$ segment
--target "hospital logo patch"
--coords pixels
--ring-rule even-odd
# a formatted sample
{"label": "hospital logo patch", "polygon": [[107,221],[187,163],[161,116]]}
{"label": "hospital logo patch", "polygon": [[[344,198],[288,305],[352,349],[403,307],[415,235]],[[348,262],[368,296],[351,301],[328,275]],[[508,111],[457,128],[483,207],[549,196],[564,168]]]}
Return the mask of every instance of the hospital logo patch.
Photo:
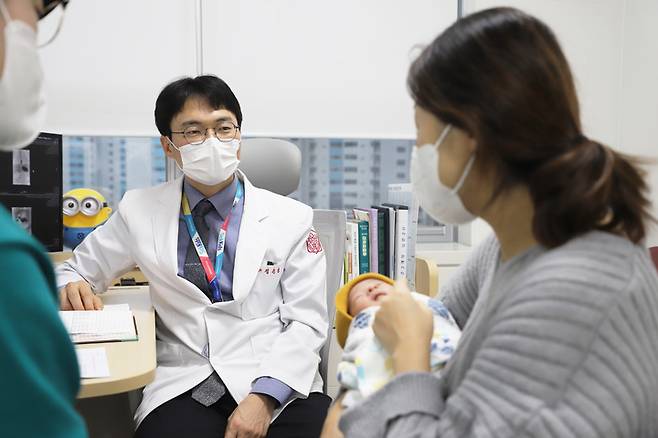
{"label": "hospital logo patch", "polygon": [[306,241],[307,251],[310,253],[315,254],[320,253],[323,249],[318,235],[315,231],[311,231]]}

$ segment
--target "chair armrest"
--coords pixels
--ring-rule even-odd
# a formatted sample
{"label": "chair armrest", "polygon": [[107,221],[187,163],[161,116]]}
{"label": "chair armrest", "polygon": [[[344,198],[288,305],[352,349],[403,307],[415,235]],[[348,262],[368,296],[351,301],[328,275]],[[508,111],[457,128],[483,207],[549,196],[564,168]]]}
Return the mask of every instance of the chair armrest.
{"label": "chair armrest", "polygon": [[416,267],[415,276],[416,292],[424,294],[428,296],[433,297],[438,294],[439,279],[438,278],[438,267],[433,261],[417,256],[416,259]]}

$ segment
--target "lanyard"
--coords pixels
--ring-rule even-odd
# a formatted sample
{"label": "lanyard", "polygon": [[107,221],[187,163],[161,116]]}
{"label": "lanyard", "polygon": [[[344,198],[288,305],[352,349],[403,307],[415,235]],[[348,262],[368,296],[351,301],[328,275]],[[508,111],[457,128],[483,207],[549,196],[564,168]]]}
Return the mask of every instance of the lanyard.
{"label": "lanyard", "polygon": [[193,220],[187,196],[183,192],[181,203],[182,213],[190,236],[193,243],[209,284],[209,288],[212,293],[213,298],[213,302],[223,301],[219,282],[223,261],[227,231],[232,213],[235,207],[243,195],[243,185],[238,181],[236,194],[232,204],[231,209],[220,228],[218,234],[217,248],[214,268],[211,263],[205,245],[200,237]]}

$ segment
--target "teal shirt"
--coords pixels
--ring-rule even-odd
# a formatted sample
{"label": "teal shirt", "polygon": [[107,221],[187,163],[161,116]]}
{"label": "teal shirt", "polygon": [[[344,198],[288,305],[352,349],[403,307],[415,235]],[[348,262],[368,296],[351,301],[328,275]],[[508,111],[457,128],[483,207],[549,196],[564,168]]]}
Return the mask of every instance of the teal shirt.
{"label": "teal shirt", "polygon": [[42,247],[16,224],[6,210],[0,205],[0,431],[0,437],[58,437],[75,438],[88,436],[83,421],[73,406],[79,387],[79,372],[74,349],[58,315],[58,300],[53,269]]}

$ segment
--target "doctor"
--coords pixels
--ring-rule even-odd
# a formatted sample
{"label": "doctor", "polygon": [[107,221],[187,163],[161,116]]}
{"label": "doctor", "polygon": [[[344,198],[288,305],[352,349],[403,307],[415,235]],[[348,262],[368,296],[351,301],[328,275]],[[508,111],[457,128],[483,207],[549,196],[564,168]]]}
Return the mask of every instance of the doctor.
{"label": "doctor", "polygon": [[238,170],[242,113],[236,97],[225,82],[212,75],[177,80],[164,88],[156,101],[155,118],[164,152],[180,166],[185,176],[155,187],[127,192],[110,220],[87,237],[76,249],[71,260],[57,269],[62,309],[93,309],[101,307],[96,293],[103,292],[112,280],[137,264],[149,280],[152,302],[156,312],[157,366],[155,380],[144,389],[142,402],[136,413],[137,437],[303,437],[318,436],[330,401],[321,391],[323,383],[318,371],[320,349],[324,342],[328,323],[325,293],[325,257],[312,224],[312,209],[298,202],[255,187]]}

